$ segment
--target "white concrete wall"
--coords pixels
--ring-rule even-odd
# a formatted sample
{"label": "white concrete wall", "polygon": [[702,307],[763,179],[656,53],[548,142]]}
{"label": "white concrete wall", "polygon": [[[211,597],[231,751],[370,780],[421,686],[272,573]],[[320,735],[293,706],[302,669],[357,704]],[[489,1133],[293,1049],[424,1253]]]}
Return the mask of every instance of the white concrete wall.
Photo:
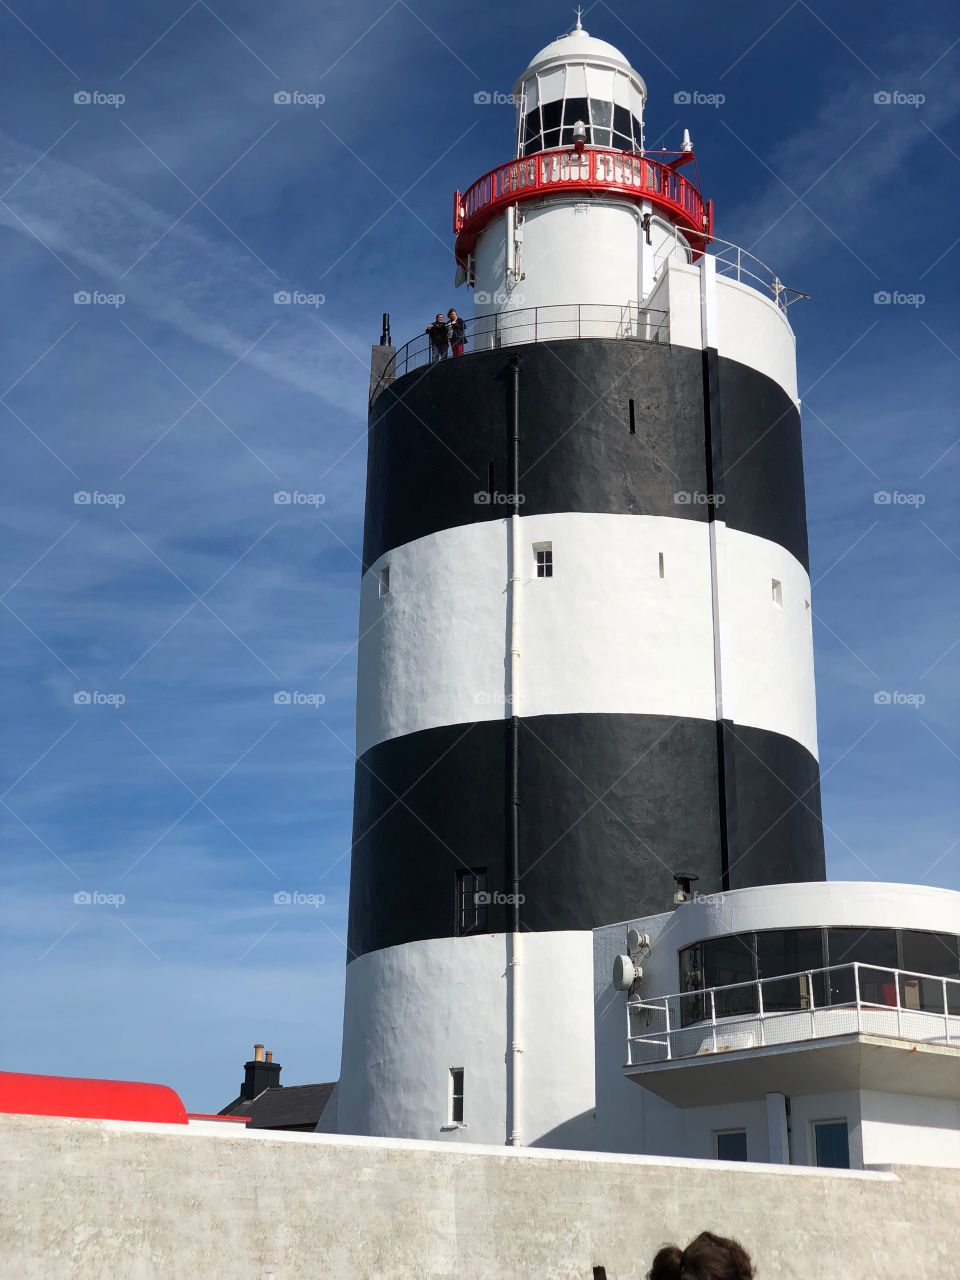
{"label": "white concrete wall", "polygon": [[[597,1119],[596,1137],[598,1150],[700,1155],[716,1124],[716,1109],[680,1110],[622,1076],[626,1053],[626,996],[612,987],[613,960],[625,947],[627,929],[633,927],[650,935],[653,949],[643,962],[642,993],[653,997],[680,991],[678,951],[695,942],[748,930],[814,927],[901,928],[960,934],[960,892],[916,885],[849,882],[827,882],[759,887],[709,896],[655,916],[606,926],[594,931],[594,976]],[[812,1160],[808,1127],[813,1120],[847,1117],[853,1157],[871,1163],[914,1160],[921,1163],[935,1146],[942,1154],[937,1163],[960,1163],[957,1105],[878,1094],[793,1096],[793,1160],[802,1165]],[[767,1141],[765,1116],[747,1124],[748,1111],[737,1105],[720,1109],[732,1119],[721,1127],[748,1127],[748,1143]],[[863,1125],[860,1118],[860,1096],[865,1100]]]}
{"label": "white concrete wall", "polygon": [[[522,714],[627,713],[715,719],[716,705],[708,525],[688,519],[605,514],[560,513],[521,518],[524,579],[521,613]],[[507,521],[487,521],[430,534],[385,553],[365,574],[361,586],[357,729],[358,755],[380,741],[430,727],[503,718],[511,712],[506,702]],[[775,542],[718,527],[726,607],[721,622],[727,647],[729,688],[724,688],[724,714],[740,723],[793,737],[815,755],[817,750],[809,578],[799,562]],[[536,578],[533,543],[553,543],[554,577]],[[379,596],[379,572],[389,564],[390,594]],[[783,608],[773,604],[771,579],[783,583]],[[664,555],[664,578],[659,577],[659,554]]]}
{"label": "white concrete wall", "polygon": [[[785,314],[774,302],[772,294],[763,292],[761,288],[718,274],[716,288],[717,318],[717,348],[720,355],[755,369],[777,382],[797,404],[798,398],[795,336]],[[702,345],[700,305],[699,267],[695,264],[687,265],[672,256],[645,305],[652,308],[669,310],[670,344],[700,349]],[[658,265],[664,253],[661,249],[657,259]]]}
{"label": "white concrete wall", "polygon": [[552,195],[542,203],[526,202],[521,206],[524,232],[517,266],[525,277],[514,285],[506,280],[505,216],[496,217],[480,234],[475,253],[475,294],[485,294],[495,301],[477,301],[476,312],[480,314],[563,304],[610,304],[619,306],[639,300],[639,274],[640,210],[629,200],[604,199],[585,193],[581,196]]}
{"label": "white concrete wall", "polygon": [[[490,934],[408,943],[360,956],[347,966],[342,1062],[338,1095],[338,1129],[340,1133],[441,1140],[454,1143],[504,1143],[508,1137],[507,1092],[508,1041],[506,976],[507,936]],[[524,1144],[590,1148],[593,1144],[594,1070],[593,1043],[592,934],[572,932],[523,933],[519,968],[521,1068],[519,1119]],[[464,1125],[452,1128],[448,1122],[448,1080],[451,1067],[464,1068]]]}
{"label": "white concrete wall", "polygon": [[941,1099],[893,1095],[864,1091],[862,1095],[862,1143],[865,1162],[870,1166],[901,1162],[958,1168],[960,1164],[960,1102]]}
{"label": "white concrete wall", "polygon": [[197,1134],[187,1128],[0,1116],[0,1246],[7,1273],[21,1280],[206,1280],[408,1280],[412,1276],[436,1280],[589,1280],[596,1265],[612,1280],[644,1275],[657,1248],[671,1240],[685,1244],[703,1228],[741,1238],[761,1276],[790,1280],[892,1280],[956,1276],[960,1229],[956,1212],[960,1174],[947,1170],[904,1169],[868,1174],[521,1151],[489,1150],[296,1134]]}

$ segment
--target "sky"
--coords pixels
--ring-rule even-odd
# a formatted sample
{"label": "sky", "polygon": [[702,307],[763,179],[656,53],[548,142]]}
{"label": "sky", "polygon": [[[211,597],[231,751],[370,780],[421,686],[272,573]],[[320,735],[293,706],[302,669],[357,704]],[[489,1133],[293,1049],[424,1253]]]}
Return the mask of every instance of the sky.
{"label": "sky", "polygon": [[[235,1097],[254,1041],[271,1047],[289,1085],[338,1076],[351,829],[356,651],[369,351],[389,310],[397,343],[419,334],[438,309],[471,309],[453,287],[451,194],[512,154],[512,108],[497,103],[535,52],[573,24],[572,9],[552,3],[452,5],[434,0],[103,2],[93,7],[18,0],[0,4],[2,129],[0,133],[0,421],[3,427],[2,742],[2,1039],[6,1069],[171,1083],[193,1111],[217,1111]],[[946,0],[914,8],[873,0],[610,5],[584,4],[584,28],[621,49],[648,82],[647,145],[676,148],[689,127],[719,236],[749,249],[810,298],[790,308],[798,343],[809,520],[823,801],[830,878],[907,881],[960,888],[960,609],[958,227],[960,172],[960,22]]]}

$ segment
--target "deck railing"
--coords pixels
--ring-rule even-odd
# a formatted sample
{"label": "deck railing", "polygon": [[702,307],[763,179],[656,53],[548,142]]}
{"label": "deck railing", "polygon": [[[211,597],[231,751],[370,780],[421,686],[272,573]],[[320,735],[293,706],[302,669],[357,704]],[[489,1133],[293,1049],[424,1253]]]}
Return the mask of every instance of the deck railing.
{"label": "deck railing", "polygon": [[856,963],[653,998],[631,997],[627,1004],[628,1065],[635,1066],[860,1033],[960,1047],[960,980]]}
{"label": "deck railing", "polygon": [[[640,307],[636,302],[622,305],[606,304],[562,304],[483,314],[466,321],[466,353],[524,344],[566,339],[595,338],[622,339],[664,343],[669,341],[667,312]],[[438,353],[426,332],[399,348],[384,370],[371,395],[371,403],[387,384],[411,371],[446,359],[460,358],[449,354],[449,347]]]}

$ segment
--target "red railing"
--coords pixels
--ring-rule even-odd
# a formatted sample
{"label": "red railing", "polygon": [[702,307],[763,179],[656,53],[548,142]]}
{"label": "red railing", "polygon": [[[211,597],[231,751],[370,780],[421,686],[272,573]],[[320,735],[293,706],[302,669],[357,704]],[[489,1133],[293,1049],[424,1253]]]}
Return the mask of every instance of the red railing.
{"label": "red railing", "polygon": [[[533,199],[552,191],[613,192],[640,200],[648,200],[679,225],[708,238],[712,235],[712,203],[704,201],[699,189],[668,165],[640,155],[598,148],[585,149],[582,153],[564,147],[513,160],[490,171],[471,185],[465,192],[455,192],[453,228],[456,237],[456,258],[464,267],[481,229],[507,205]],[[694,255],[699,256],[701,241]]]}

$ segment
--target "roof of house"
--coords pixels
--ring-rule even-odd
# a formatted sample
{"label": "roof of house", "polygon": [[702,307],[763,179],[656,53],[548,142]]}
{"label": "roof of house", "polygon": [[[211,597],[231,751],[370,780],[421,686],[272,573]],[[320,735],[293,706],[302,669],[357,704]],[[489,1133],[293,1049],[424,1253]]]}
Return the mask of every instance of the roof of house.
{"label": "roof of house", "polygon": [[253,1099],[246,1101],[239,1098],[221,1113],[240,1117],[249,1116],[251,1120],[250,1128],[280,1128],[298,1125],[317,1124],[334,1088],[333,1082],[294,1086],[281,1086],[266,1089]]}

